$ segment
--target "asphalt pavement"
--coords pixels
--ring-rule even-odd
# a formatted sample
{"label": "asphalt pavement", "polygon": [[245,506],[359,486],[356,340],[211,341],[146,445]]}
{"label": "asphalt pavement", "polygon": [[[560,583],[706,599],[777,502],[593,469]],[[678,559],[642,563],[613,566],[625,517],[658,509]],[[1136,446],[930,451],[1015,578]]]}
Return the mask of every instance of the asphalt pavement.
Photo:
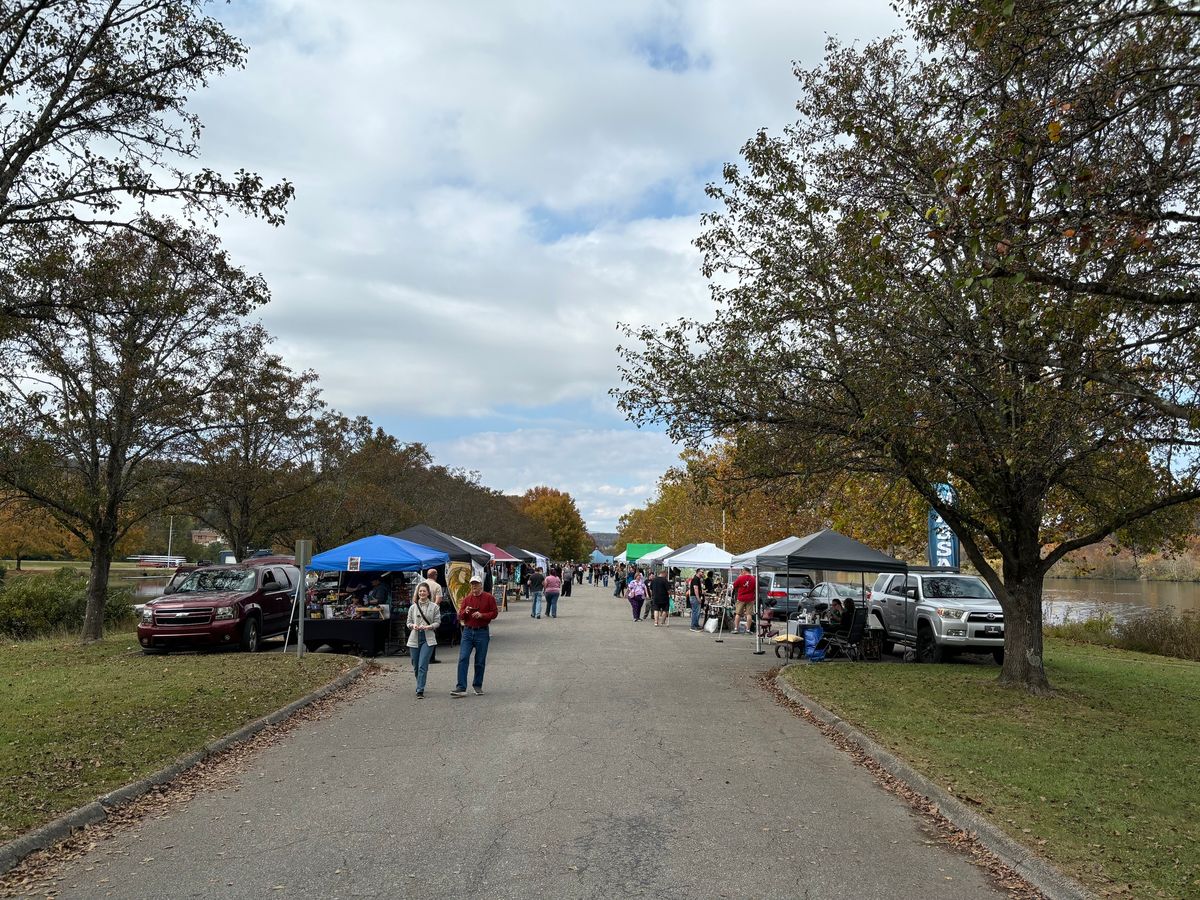
{"label": "asphalt pavement", "polygon": [[752,637],[714,638],[689,632],[685,618],[673,618],[668,628],[632,622],[627,602],[586,584],[561,600],[558,619],[531,619],[526,601],[512,605],[493,625],[484,696],[451,697],[457,648],[441,649],[442,665],[431,666],[426,699],[417,701],[407,657],[385,661],[395,668],[360,697],[260,753],[226,788],[202,794],[167,814],[109,838],[64,869],[60,897],[176,898],[355,897],[623,898],[845,898],[889,900],[1002,897],[978,868],[939,842],[916,816],[812,727],[775,703],[754,678],[778,662],[772,654],[754,657]]}

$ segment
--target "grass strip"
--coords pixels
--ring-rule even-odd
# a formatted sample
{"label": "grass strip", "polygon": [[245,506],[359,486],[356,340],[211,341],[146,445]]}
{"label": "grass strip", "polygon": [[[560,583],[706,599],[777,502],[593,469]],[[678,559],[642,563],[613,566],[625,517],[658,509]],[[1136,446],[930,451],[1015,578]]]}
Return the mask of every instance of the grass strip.
{"label": "grass strip", "polygon": [[132,633],[112,635],[92,645],[81,646],[76,639],[50,639],[0,644],[0,842],[6,841],[125,784],[152,773],[180,757],[328,683],[353,666],[352,657],[310,654],[299,660],[292,654],[244,654],[227,652],[143,656]]}
{"label": "grass strip", "polygon": [[996,668],[969,664],[925,665],[827,664],[789,667],[786,675],[797,688],[861,729],[960,799],[976,807],[1014,837],[1105,896],[1200,897],[1200,767],[1195,763],[1200,729],[1200,664],[1112,649],[1047,640],[1047,670],[1057,696],[1038,699],[996,686]]}

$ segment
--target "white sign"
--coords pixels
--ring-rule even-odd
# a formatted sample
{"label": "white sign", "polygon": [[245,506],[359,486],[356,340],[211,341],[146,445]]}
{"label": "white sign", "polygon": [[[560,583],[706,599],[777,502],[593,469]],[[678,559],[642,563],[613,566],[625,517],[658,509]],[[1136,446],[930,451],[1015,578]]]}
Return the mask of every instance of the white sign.
{"label": "white sign", "polygon": [[356,572],[360,571],[361,557],[355,556],[348,557],[347,568],[347,572]]}

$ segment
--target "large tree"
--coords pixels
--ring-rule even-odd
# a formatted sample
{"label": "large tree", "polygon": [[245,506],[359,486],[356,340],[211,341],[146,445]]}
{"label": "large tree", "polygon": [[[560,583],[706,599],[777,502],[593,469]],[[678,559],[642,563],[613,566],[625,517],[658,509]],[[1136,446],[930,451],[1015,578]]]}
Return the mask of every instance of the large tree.
{"label": "large tree", "polygon": [[54,518],[84,542],[91,556],[84,640],[98,639],[102,633],[110,567],[117,542],[147,516],[181,502],[185,469],[195,457],[197,439],[213,427],[207,400],[227,367],[228,348],[236,346],[241,317],[267,298],[263,283],[230,265],[210,235],[144,219],[138,232],[154,232],[152,239],[130,231],[92,237],[68,255],[47,262],[39,280],[28,287],[61,298],[54,321],[34,321],[0,350],[0,480],[48,510]]}
{"label": "large tree", "polygon": [[570,494],[551,487],[540,486],[528,489],[518,502],[519,509],[527,516],[544,526],[551,538],[550,556],[555,559],[564,561],[581,559],[588,555],[594,546],[587,533],[585,524]]}
{"label": "large tree", "polygon": [[[1097,79],[1111,56],[1126,77],[1080,88],[1081,68],[1065,67],[1055,33],[1078,34],[1072,7],[1058,3],[930,2],[913,2],[908,34],[854,49],[831,44],[822,67],[801,72],[800,120],[777,137],[760,132],[743,148],[744,166],[726,166],[724,185],[709,189],[721,205],[698,242],[719,308],[715,323],[634,331],[641,348],[626,352],[624,406],[634,418],[664,420],[676,437],[696,443],[729,433],[774,476],[831,477],[850,471],[903,480],[953,526],[969,559],[993,587],[1006,613],[1006,649],[1000,682],[1046,692],[1041,631],[1042,577],[1061,556],[1123,529],[1168,533],[1188,517],[1175,509],[1200,497],[1195,447],[1200,440],[1194,309],[1185,303],[1142,303],[1128,291],[1140,281],[1162,294],[1195,286],[1185,240],[1167,241],[1131,224],[1131,204],[1167,229],[1185,230],[1195,213],[1195,173],[1180,161],[1163,170],[1162,159],[1192,158],[1198,110],[1194,90],[1158,91],[1156,59],[1170,67],[1193,36],[1174,17],[1146,18],[1142,27],[1095,44]],[[1122,143],[1080,142],[1070,160],[1056,153],[1066,133],[1102,133],[1132,103],[1147,141],[1139,150],[1133,126]],[[1074,186],[1108,185],[1084,204],[1088,220],[1065,218]],[[1098,266],[1106,271],[1110,290],[1086,273]],[[946,481],[956,490],[952,501],[937,490]],[[1051,272],[1072,273],[1065,283],[1043,276]]]}
{"label": "large tree", "polygon": [[63,296],[24,290],[23,260],[44,258],[47,245],[80,230],[133,229],[159,241],[168,236],[158,229],[143,229],[143,215],[157,198],[211,219],[230,208],[280,224],[294,188],[286,181],[271,185],[249,170],[224,175],[198,164],[201,121],[188,107],[189,97],[214,77],[243,65],[247,48],[204,10],[209,0],[0,0],[0,331],[0,337],[27,319],[51,316]]}
{"label": "large tree", "polygon": [[285,535],[308,504],[316,487],[332,473],[320,463],[331,445],[340,447],[350,423],[328,409],[321,399],[315,372],[293,373],[278,356],[267,351],[271,339],[261,327],[249,327],[235,335],[227,356],[229,364],[215,385],[208,404],[214,427],[198,441],[193,514],[225,536],[238,560],[255,548],[272,546]]}

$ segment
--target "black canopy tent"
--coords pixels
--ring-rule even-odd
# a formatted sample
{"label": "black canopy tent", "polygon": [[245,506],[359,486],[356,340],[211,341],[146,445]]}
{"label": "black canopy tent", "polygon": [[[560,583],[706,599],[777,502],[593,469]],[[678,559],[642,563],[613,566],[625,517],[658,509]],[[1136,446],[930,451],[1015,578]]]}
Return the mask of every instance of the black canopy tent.
{"label": "black canopy tent", "polygon": [[907,573],[907,564],[828,528],[799,539],[795,546],[787,548],[785,554],[758,556],[758,566],[762,568],[794,568],[866,573]]}
{"label": "black canopy tent", "polygon": [[518,547],[512,546],[506,546],[503,549],[515,558],[527,563],[536,563],[537,559],[533,554]]}
{"label": "black canopy tent", "polygon": [[392,535],[393,537],[413,542],[445,552],[452,561],[465,562],[475,562],[486,568],[491,561],[491,555],[482,549],[423,524],[418,524]]}
{"label": "black canopy tent", "polygon": [[[765,548],[763,554],[751,553],[735,559],[735,563],[759,569],[803,569],[861,573],[861,603],[866,604],[865,572],[907,574],[907,564],[849,537],[829,529],[824,529],[801,538],[791,538]],[[756,612],[761,613],[762,595],[760,590],[757,597]],[[755,653],[762,654],[761,638],[757,638]]]}

